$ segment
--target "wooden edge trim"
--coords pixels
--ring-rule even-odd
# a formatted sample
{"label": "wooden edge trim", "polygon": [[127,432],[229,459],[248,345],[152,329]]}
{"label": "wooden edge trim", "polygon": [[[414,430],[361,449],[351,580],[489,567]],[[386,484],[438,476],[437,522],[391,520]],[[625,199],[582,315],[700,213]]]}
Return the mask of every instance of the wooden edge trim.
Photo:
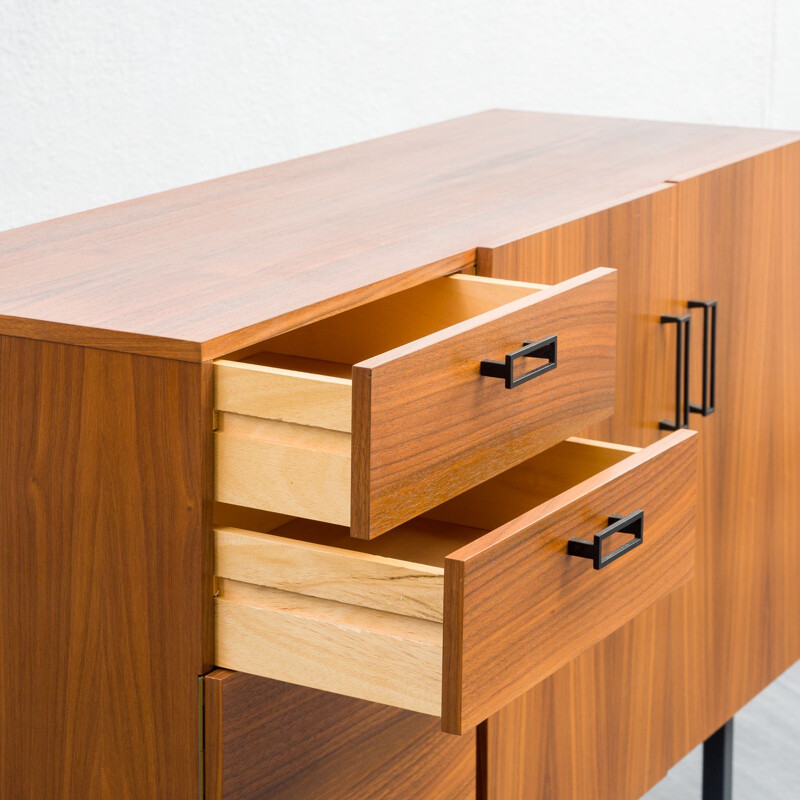
{"label": "wooden edge trim", "polygon": [[203,360],[201,344],[197,342],[89,327],[69,324],[21,318],[7,315],[0,315],[0,334],[34,340],[105,350],[190,362],[199,362]]}
{"label": "wooden edge trim", "polygon": [[327,298],[274,318],[262,321],[238,330],[225,333],[203,342],[84,326],[63,322],[25,318],[0,314],[0,334],[17,337],[190,362],[210,361],[282,333],[442,276],[475,268],[477,251],[473,248],[437,260],[367,286],[361,286],[332,298]]}
{"label": "wooden edge trim", "polygon": [[224,682],[234,679],[238,673],[222,669],[217,669],[205,676],[203,681],[204,701],[203,723],[204,727],[204,776],[205,800],[222,800],[223,754],[223,706]]}
{"label": "wooden edge trim", "polygon": [[353,367],[352,415],[351,432],[351,506],[350,535],[355,538],[364,539],[373,538],[371,528],[370,484],[371,460],[371,371],[357,365]]}
{"label": "wooden edge trim", "polygon": [[450,280],[457,280],[477,284],[482,284],[508,286],[539,291],[546,289],[551,288],[552,284],[543,284],[526,281],[522,281],[470,274],[459,273],[448,276]]}
{"label": "wooden edge trim", "polygon": [[463,650],[462,652],[464,607],[464,563],[446,558],[445,565],[443,639],[441,722],[442,731],[458,735],[462,734],[462,692]]}
{"label": "wooden edge trim", "polygon": [[639,447],[581,437],[574,436],[568,437],[565,441],[591,447],[598,447],[604,450],[622,452],[626,452],[632,454],[639,452],[643,448]]}
{"label": "wooden edge trim", "polygon": [[[395,558],[312,542],[280,536],[274,532],[265,533],[228,526],[216,526],[213,531],[217,537],[216,547],[232,545],[232,541],[224,542],[224,539],[234,540],[241,537],[257,537],[267,544],[279,544],[283,546],[296,548],[300,551],[314,552],[328,554],[337,559],[350,559],[393,566],[418,573],[422,572],[434,576],[445,574],[443,568]],[[247,583],[253,583],[250,579],[222,573],[220,569],[216,569],[216,577],[227,578]],[[271,586],[271,584],[259,582],[258,585]]]}
{"label": "wooden edge trim", "polygon": [[616,279],[616,269],[601,267],[594,269],[498,307],[472,318],[448,327],[359,363],[354,368],[354,378],[356,369],[369,370],[375,369],[436,344],[493,322],[517,311],[547,301],[556,296],[575,289],[586,284],[612,276]]}
{"label": "wooden edge trim", "polygon": [[676,184],[705,175],[747,160],[763,155],[800,143],[800,132],[781,131],[787,136],[784,140],[748,149],[743,151],[735,157],[712,162],[696,169],[672,175],[665,181],[670,184]]}
{"label": "wooden edge trim", "polygon": [[352,385],[351,379],[301,371],[255,364],[239,361],[224,359],[216,359],[212,362],[215,367],[220,367],[252,372],[306,380],[318,383],[348,386]]}

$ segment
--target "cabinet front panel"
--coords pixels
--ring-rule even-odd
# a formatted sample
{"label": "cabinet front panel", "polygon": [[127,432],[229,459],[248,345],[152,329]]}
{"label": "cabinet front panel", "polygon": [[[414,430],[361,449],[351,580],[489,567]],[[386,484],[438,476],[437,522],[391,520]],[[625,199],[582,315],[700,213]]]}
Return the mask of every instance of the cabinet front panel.
{"label": "cabinet front panel", "polygon": [[[680,183],[672,189],[525,241],[526,252],[536,255],[534,262],[499,258],[487,274],[523,280],[559,281],[573,273],[602,263],[618,268],[620,290],[618,404],[613,418],[590,433],[610,437],[658,436],[658,420],[674,416],[674,326],[659,326],[659,314],[692,314],[690,403],[701,405],[704,336],[702,309],[688,309],[688,300],[718,301],[715,413],[690,415],[690,426],[700,431],[696,578],[492,718],[487,722],[488,796],[495,798],[636,798],[800,656],[800,543],[796,529],[800,511],[800,319],[795,302],[800,293],[800,145],[795,144]],[[661,246],[642,251],[636,243],[661,241]]]}
{"label": "cabinet front panel", "polygon": [[[702,709],[697,708],[700,636],[690,594],[685,586],[662,600],[487,720],[487,796],[496,800],[535,800],[539,798],[629,800],[641,797],[699,737]],[[613,417],[592,427],[584,435],[643,446],[660,439],[659,420],[674,417],[675,326],[660,325],[660,315],[683,313],[678,291],[677,256],[678,191],[675,186],[487,253],[480,270],[495,276],[549,282],[560,281],[591,267],[607,265],[618,269],[619,291],[618,346],[615,410]]]}
{"label": "cabinet front panel", "polygon": [[439,800],[476,800],[476,732],[458,738],[440,732],[437,718],[240,673],[218,670],[205,678],[205,770],[207,800],[399,800],[407,798],[429,798]]}

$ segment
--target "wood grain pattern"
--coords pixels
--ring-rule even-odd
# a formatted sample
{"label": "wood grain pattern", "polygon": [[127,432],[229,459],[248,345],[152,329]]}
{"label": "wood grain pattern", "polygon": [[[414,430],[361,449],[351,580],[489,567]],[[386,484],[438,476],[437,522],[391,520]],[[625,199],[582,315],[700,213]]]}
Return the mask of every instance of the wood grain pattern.
{"label": "wood grain pattern", "polygon": [[[609,414],[613,406],[616,332],[616,279],[613,270],[595,270],[460,324],[356,365],[353,371],[354,392],[353,429],[354,443],[351,516],[352,536],[369,539],[526,459]],[[528,340],[558,335],[558,368],[509,391],[499,379],[479,376],[481,359],[500,360]]]}
{"label": "wood grain pattern", "polygon": [[440,732],[438,720],[423,715],[239,673],[217,670],[205,678],[206,780],[208,800],[397,800],[401,798],[424,798],[432,800],[475,800],[475,733],[456,738]]}
{"label": "wood grain pattern", "polygon": [[[455,275],[367,305],[266,342],[264,354],[248,353],[246,357],[268,363],[274,349],[282,359],[295,357],[307,363],[339,364],[353,362],[384,348],[393,348],[354,364],[352,392],[362,400],[352,405],[352,439],[347,439],[343,418],[348,387],[340,378],[313,375],[260,364],[220,361],[215,364],[219,421],[216,437],[216,500],[351,527],[353,537],[372,538],[543,449],[609,413],[613,400],[616,284],[612,270],[599,269],[552,287]],[[523,344],[558,333],[558,369],[509,392],[500,380],[479,376],[481,358],[500,359]],[[300,383],[296,409],[291,391]]]}
{"label": "wood grain pattern", "polygon": [[[796,540],[798,452],[796,446],[800,379],[797,374],[798,317],[792,306],[800,291],[796,266],[800,254],[798,152],[795,145],[680,183],[680,273],[666,290],[673,314],[691,297],[720,299],[720,319],[717,413],[705,419],[692,414],[692,426],[699,430],[698,540],[696,578],[490,719],[487,728],[489,775],[486,796],[500,800],[540,797],[636,799],[663,776],[668,768],[706,737],[798,656],[797,582],[792,579],[800,552]],[[601,260],[619,267],[621,312],[634,318],[650,309],[647,294],[637,295],[635,287],[664,275],[650,255],[638,260]],[[611,423],[616,436],[623,437],[655,429],[659,399],[655,397],[617,409]],[[608,239],[621,245],[640,239],[651,218],[630,216],[627,228],[619,217],[585,232],[585,247],[591,252]],[[501,277],[554,281],[571,274],[546,262],[498,272]],[[692,360],[700,367],[700,317],[696,315]],[[697,368],[692,377],[692,400],[697,402],[700,384]],[[580,269],[593,263],[579,252]],[[642,394],[653,388],[643,381]]]}
{"label": "wood grain pattern", "polygon": [[440,714],[442,699],[442,627],[440,623],[304,595],[220,579],[215,605],[215,663],[219,666],[436,716]]}
{"label": "wood grain pattern", "polygon": [[350,433],[352,410],[352,381],[349,379],[231,361],[219,360],[214,365],[215,398],[214,405],[215,409],[282,421],[295,424],[316,426]]}
{"label": "wood grain pattern", "polygon": [[658,425],[659,419],[674,419],[674,326],[662,326],[659,321],[662,314],[686,313],[677,292],[678,272],[677,258],[678,192],[674,185],[650,195],[497,248],[479,250],[478,269],[480,273],[513,280],[538,280],[553,284],[576,277],[589,269],[608,266],[618,270],[617,354],[613,416],[588,428],[585,435],[605,441],[619,441],[629,445],[646,446],[661,437]]}
{"label": "wood grain pattern", "polygon": [[466,274],[455,274],[429,281],[413,288],[397,292],[267,340],[250,356],[250,348],[244,351],[248,356],[274,358],[276,354],[313,359],[320,362],[353,365],[472,319],[500,307],[529,296],[547,287],[526,282],[515,282]]}
{"label": "wood grain pattern", "polygon": [[[487,530],[498,528],[581,483],[616,465],[641,449],[575,437],[571,437],[527,461],[502,473],[426,513],[425,520],[435,519],[451,525],[469,525]],[[478,538],[473,535],[469,541]],[[448,555],[455,550],[450,548]]]}
{"label": "wood grain pattern", "polygon": [[[454,734],[477,724],[691,577],[694,564],[696,440],[694,432],[678,431],[635,454],[450,555],[445,562],[445,637],[443,691],[443,729]],[[589,561],[566,556],[567,541],[573,537],[589,539],[608,525],[609,515],[623,516],[642,508],[645,512],[644,545],[602,570],[593,570]]]}
{"label": "wood grain pattern", "polygon": [[[695,433],[679,431],[642,451],[581,440],[565,442],[433,511],[439,520],[420,519],[381,538],[380,554],[348,549],[348,542],[374,551],[376,544],[350,539],[333,527],[304,521],[275,528],[267,518],[267,533],[217,528],[216,663],[220,666],[443,717],[443,729],[454,734],[466,730],[689,578],[693,565]],[[599,574],[587,561],[566,556],[566,540],[574,536],[589,537],[606,527],[609,514],[628,514],[640,508],[646,512],[646,544]],[[417,549],[432,561],[448,526],[457,526],[444,541],[461,544],[434,568],[407,561]],[[496,529],[488,533],[463,524],[476,521]],[[584,612],[589,606],[601,609],[596,616]]]}
{"label": "wood grain pattern", "polygon": [[[707,666],[699,736],[708,736],[773,679],[800,658],[800,542],[800,316],[797,311],[800,286],[800,146],[794,145],[680,184],[680,294],[687,299],[718,299],[717,411],[708,418],[693,414],[692,424],[701,434],[700,496],[703,502],[701,551],[702,575],[693,595],[703,636],[702,662]],[[691,400],[700,403],[701,337],[697,335]],[[700,311],[695,313],[697,331],[702,328]]]}
{"label": "wood grain pattern", "polygon": [[351,516],[350,495],[352,462],[350,436],[336,431],[280,423],[237,415],[220,414],[220,425],[214,436],[215,472],[215,499],[224,503],[247,506],[280,514],[294,515],[348,526]]}
{"label": "wood grain pattern", "polygon": [[444,567],[340,549],[334,546],[286,539],[280,529],[273,535],[232,528],[215,528],[215,573],[219,577],[371,608],[441,622],[443,611]]}
{"label": "wood grain pattern", "polygon": [[204,550],[202,519],[210,488],[206,449],[210,450],[211,371],[197,365],[0,336],[0,426],[4,443],[0,463],[3,592],[0,597],[0,797],[16,800],[91,798],[196,798],[198,790],[198,677],[212,664],[204,634],[210,621],[210,553]]}
{"label": "wood grain pattern", "polygon": [[[697,603],[703,603],[684,586],[510,704],[487,722],[488,799],[503,800],[555,797],[578,800],[588,797],[622,800],[638,798],[699,740],[703,665],[699,642],[703,634],[694,623]],[[658,420],[673,416],[674,333],[658,323],[661,313],[684,313],[678,286],[678,189],[675,185],[651,195],[534,236],[527,240],[486,254],[485,270],[510,279],[559,281],[581,272],[586,267],[611,264],[618,269],[619,291],[617,398],[613,417],[590,428],[586,434],[645,446],[659,439]],[[699,554],[695,574],[702,572]]]}
{"label": "wood grain pattern", "polygon": [[0,267],[4,276],[0,299],[0,333],[195,360],[215,358],[278,333],[440,275],[457,272],[475,263],[475,247],[493,247],[649,193],[656,185],[798,139],[797,135],[767,131],[498,111],[493,111],[4,233],[0,238]]}
{"label": "wood grain pattern", "polygon": [[445,556],[486,532],[460,523],[453,524],[432,519],[428,515],[420,517],[403,524],[386,536],[370,540],[356,539],[350,536],[348,528],[304,519],[294,519],[242,507],[220,505],[218,507],[217,526],[233,525],[238,528],[255,532],[273,533],[284,539],[321,545],[332,548],[443,568]]}
{"label": "wood grain pattern", "polygon": [[216,498],[222,502],[251,505],[260,509],[350,526],[351,466],[349,436],[352,417],[364,410],[352,405],[352,381],[339,377],[340,368],[386,350],[445,331],[460,335],[468,320],[478,325],[488,311],[509,306],[513,301],[533,295],[541,286],[466,275],[444,277],[309,325],[264,343],[262,349],[238,354],[245,361],[221,360],[215,361],[215,407],[219,413],[216,455]]}

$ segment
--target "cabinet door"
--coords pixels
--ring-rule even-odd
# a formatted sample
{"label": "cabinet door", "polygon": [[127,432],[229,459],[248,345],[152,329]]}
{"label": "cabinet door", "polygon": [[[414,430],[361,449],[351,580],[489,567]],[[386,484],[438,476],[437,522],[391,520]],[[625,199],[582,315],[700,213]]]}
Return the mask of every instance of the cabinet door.
{"label": "cabinet door", "polygon": [[205,797],[209,800],[400,800],[407,798],[435,798],[439,800],[475,800],[476,733],[456,737],[441,732],[438,718],[236,672],[218,670],[205,677]]}
{"label": "cabinet door", "polygon": [[[705,662],[707,666],[703,736],[715,729],[800,656],[800,368],[800,144],[795,144],[679,183],[680,231],[679,239],[680,295],[683,300],[717,300],[716,409],[709,417],[692,413],[691,426],[699,431],[700,459],[698,573],[694,600],[703,616]],[[695,310],[692,322],[692,403],[701,403],[703,326],[703,310]]]}
{"label": "cabinet door", "polygon": [[[636,798],[659,779],[692,741],[699,724],[693,702],[694,667],[698,663],[699,633],[694,627],[688,590],[678,590],[489,719],[483,731],[483,756],[486,761],[487,797],[502,800],[546,798]],[[644,446],[660,438],[659,419],[675,419],[675,325],[660,325],[660,315],[683,313],[678,280],[678,188],[672,185],[645,197],[482,254],[481,271],[495,276],[545,282],[560,280],[595,266],[607,265],[618,269],[619,291],[617,390],[614,416],[584,434]]]}
{"label": "cabinet door", "polygon": [[[614,222],[624,207],[608,212],[606,233],[596,231],[587,219],[541,235],[543,243],[564,240],[571,226],[577,251],[591,251],[584,241],[623,242],[607,263],[620,269],[620,342],[626,328],[638,337],[646,334],[625,314],[649,316],[650,331],[660,327],[654,315],[662,310],[645,304],[660,285],[667,313],[688,314],[687,300],[718,300],[716,412],[706,417],[691,414],[690,426],[701,431],[696,578],[489,720],[484,731],[488,798],[637,798],[669,768],[800,656],[800,534],[800,324],[800,145],[796,144],[675,184],[672,233],[678,245],[677,280],[668,285],[658,258],[641,258],[633,246],[626,256],[624,238],[635,244],[651,226],[661,230],[666,221],[631,212],[628,226]],[[645,344],[639,343],[636,358],[619,364],[618,384],[627,386],[609,430],[610,436],[654,431],[659,418],[657,391],[668,401],[674,391],[674,376],[659,373],[661,360],[674,364],[674,332],[663,330],[659,358],[647,361]],[[700,404],[703,336],[702,310],[692,311],[691,402]],[[543,265],[529,264],[508,273],[532,281]],[[625,291],[626,281],[641,287],[642,295]],[[626,208],[642,208],[637,200]],[[642,383],[637,391],[628,381]]]}

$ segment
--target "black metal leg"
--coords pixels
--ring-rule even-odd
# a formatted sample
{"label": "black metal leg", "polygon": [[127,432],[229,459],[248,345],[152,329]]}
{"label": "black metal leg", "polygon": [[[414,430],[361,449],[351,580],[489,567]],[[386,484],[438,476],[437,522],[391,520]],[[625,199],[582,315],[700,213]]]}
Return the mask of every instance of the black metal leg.
{"label": "black metal leg", "polygon": [[703,751],[703,800],[732,800],[733,756],[733,718],[732,718],[705,741]]}

